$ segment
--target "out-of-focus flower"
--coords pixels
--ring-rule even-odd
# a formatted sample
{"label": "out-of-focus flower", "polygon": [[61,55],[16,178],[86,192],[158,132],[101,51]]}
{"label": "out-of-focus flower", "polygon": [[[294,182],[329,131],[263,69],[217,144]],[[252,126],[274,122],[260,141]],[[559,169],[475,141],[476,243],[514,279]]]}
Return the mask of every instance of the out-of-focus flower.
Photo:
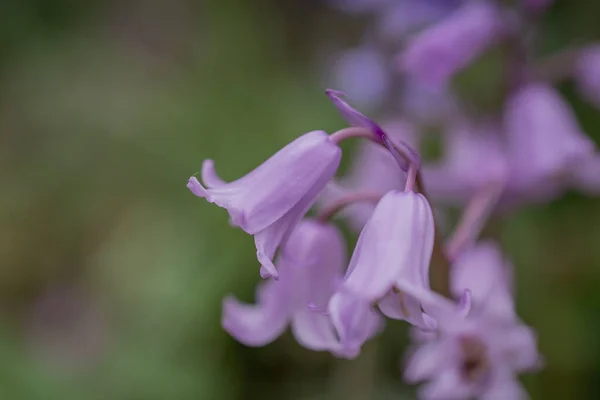
{"label": "out-of-focus flower", "polygon": [[594,156],[594,145],[581,130],[568,104],[564,102],[558,93],[550,87],[540,84],[530,84],[514,94],[507,104],[504,117],[508,146],[509,165],[511,170],[507,188],[510,196],[527,200],[545,199],[554,195],[565,186],[557,178],[568,175],[577,165]]}
{"label": "out-of-focus flower", "polygon": [[454,295],[458,297],[466,290],[471,291],[472,301],[471,314],[485,314],[496,319],[515,320],[514,303],[512,292],[512,268],[495,243],[490,241],[479,243],[462,253],[452,265],[451,282],[451,288]]}
{"label": "out-of-focus flower", "polygon": [[422,303],[425,310],[433,317],[436,335],[422,336],[409,357],[404,376],[406,381],[412,383],[428,381],[419,392],[419,397],[426,400],[463,399],[477,398],[494,400],[509,399],[513,400],[528,399],[527,395],[516,379],[516,375],[521,372],[534,370],[540,366],[540,357],[537,351],[536,336],[532,330],[517,320],[497,319],[493,313],[476,313],[466,316],[457,312],[447,300],[431,293],[422,292],[422,297],[417,293],[413,293]]}
{"label": "out-of-focus flower", "polygon": [[444,16],[460,4],[460,0],[330,0],[330,3],[335,7],[349,14],[373,14],[376,18],[375,29],[381,38],[391,41],[401,39],[404,35],[433,22]]}
{"label": "out-of-focus flower", "polygon": [[324,131],[314,131],[303,135],[283,148],[254,170],[238,180],[227,183],[217,176],[212,160],[205,160],[202,169],[202,179],[207,188],[203,187],[195,177],[190,178],[187,186],[197,196],[226,209],[230,215],[232,224],[239,227],[248,233],[254,235],[258,259],[261,264],[261,277],[278,276],[272,261],[277,249],[312,205],[319,194],[335,174],[341,160],[341,150]]}
{"label": "out-of-focus flower", "polygon": [[222,325],[237,340],[249,346],[262,346],[275,340],[287,327],[290,322],[293,334],[300,344],[312,350],[328,350],[341,357],[353,358],[359,353],[346,353],[335,333],[333,325],[328,315],[306,308],[310,304],[325,307],[343,276],[346,260],[346,251],[343,239],[337,229],[332,225],[312,220],[302,220],[293,232],[284,246],[277,262],[281,279],[262,282],[258,289],[258,304],[254,305],[243,304],[233,297],[224,299]]}
{"label": "out-of-focus flower", "polygon": [[419,121],[428,122],[436,122],[449,120],[455,116],[458,112],[457,101],[447,85],[441,86],[434,86],[430,85],[426,82],[422,82],[418,80],[406,79],[403,83],[400,102],[402,108],[406,114]]}
{"label": "out-of-focus flower", "polygon": [[[392,190],[381,199],[360,235],[344,280],[340,286],[339,291],[356,300],[362,307],[376,303],[389,293],[400,293],[402,288],[408,286],[420,289],[429,288],[429,265],[433,247],[434,227],[432,212],[426,199],[421,195],[411,191],[403,192]],[[403,293],[393,305],[388,300],[380,310],[392,318],[403,319],[419,326],[425,326],[419,303]],[[338,328],[340,336],[351,329],[353,322],[352,318],[336,317],[342,322]],[[331,316],[341,311],[330,307]],[[345,315],[352,316],[353,312],[349,311]]]}
{"label": "out-of-focus flower", "polygon": [[[348,173],[345,177],[329,184],[324,191],[318,203],[319,207],[323,208],[352,193],[365,192],[383,195],[393,189],[400,190],[404,187],[406,177],[397,164],[390,152],[379,145],[368,141],[362,141]],[[343,210],[341,215],[348,220],[352,229],[358,232],[362,229],[375,208],[374,204],[364,202],[351,205]],[[397,120],[384,125],[384,129],[388,136],[393,142],[401,140],[411,144],[415,142],[415,133],[412,126],[405,121]]]}
{"label": "out-of-focus flower", "polygon": [[434,86],[443,86],[455,73],[469,64],[493,43],[502,28],[500,13],[492,3],[484,1],[480,2],[468,2],[449,16],[437,24],[421,32],[411,39],[401,56],[400,61],[402,70],[417,78]]}
{"label": "out-of-focus flower", "polygon": [[600,107],[600,45],[597,45],[581,50],[580,55],[576,62],[574,72],[574,76],[579,90],[585,98],[597,107]]}
{"label": "out-of-focus flower", "polygon": [[462,123],[451,128],[445,135],[445,155],[440,162],[422,166],[423,177],[429,194],[435,199],[441,199],[447,202],[461,204],[466,202],[481,189],[490,184],[502,184],[508,177],[508,167],[505,152],[499,140],[499,136],[493,127],[476,128]]}
{"label": "out-of-focus flower", "polygon": [[336,83],[336,87],[340,88],[363,107],[369,107],[374,108],[380,105],[386,99],[392,86],[392,76],[390,73],[388,65],[389,61],[384,54],[374,47],[366,45],[361,46],[361,47],[349,50],[345,50],[333,63],[332,76],[332,80]]}

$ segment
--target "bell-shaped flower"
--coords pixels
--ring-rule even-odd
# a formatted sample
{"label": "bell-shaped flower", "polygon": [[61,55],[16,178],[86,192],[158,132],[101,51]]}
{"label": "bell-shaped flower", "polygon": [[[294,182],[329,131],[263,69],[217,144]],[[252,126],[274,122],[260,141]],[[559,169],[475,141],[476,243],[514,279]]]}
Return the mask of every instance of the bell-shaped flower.
{"label": "bell-shaped flower", "polygon": [[506,181],[508,174],[508,167],[505,152],[499,140],[500,136],[492,126],[476,127],[464,123],[453,127],[445,134],[445,156],[438,162],[424,165],[422,169],[423,178],[426,183],[428,194],[434,199],[460,205],[465,203],[484,187],[491,184],[502,184]]}
{"label": "bell-shaped flower", "polygon": [[528,200],[546,199],[560,191],[564,186],[559,178],[566,175],[582,161],[591,158],[594,153],[594,147],[592,143],[581,130],[569,106],[553,88],[542,84],[530,84],[513,95],[506,106],[504,120],[508,142],[509,162],[511,171],[507,189],[510,194],[521,199]]}
{"label": "bell-shaped flower", "polygon": [[[391,318],[406,320],[416,325],[425,325],[419,303],[402,289],[407,286],[422,289],[429,288],[429,265],[433,248],[434,226],[432,212],[427,201],[422,195],[411,192],[390,191],[380,201],[360,234],[345,277],[340,289],[347,297],[354,298],[359,305],[369,305],[383,300],[380,306],[381,311]],[[349,325],[338,327],[339,336],[346,330],[351,330]],[[333,315],[335,310],[329,310]]]}
{"label": "bell-shaped flower", "polygon": [[468,2],[438,23],[422,31],[410,40],[400,59],[402,69],[422,82],[427,82],[434,86],[444,86],[455,73],[465,67],[488,48],[494,41],[497,35],[501,33],[501,15],[492,2],[480,1],[478,2]]}
{"label": "bell-shaped flower", "polygon": [[246,232],[254,236],[258,259],[261,264],[261,275],[265,277],[278,275],[272,261],[277,249],[312,205],[325,186],[334,176],[341,160],[341,150],[324,131],[313,131],[299,137],[281,149],[257,168],[238,180],[228,183],[217,177],[212,160],[205,160],[202,169],[202,180],[206,188],[194,177],[190,178],[187,186],[196,196],[205,198],[210,202],[227,209],[233,225],[238,226]]}
{"label": "bell-shaped flower", "polygon": [[405,380],[410,383],[428,381],[419,391],[419,398],[429,400],[439,400],[450,399],[465,400],[473,398],[496,400],[510,399],[523,400],[529,398],[516,378],[517,373],[536,370],[541,363],[537,348],[535,332],[517,320],[496,319],[493,314],[485,313],[463,314],[446,299],[431,293],[413,293],[422,303],[425,310],[430,313],[435,322],[435,334],[422,338],[415,344],[410,352],[404,373]]}
{"label": "bell-shaped flower", "polygon": [[279,280],[271,280],[259,283],[257,305],[245,304],[230,296],[224,300],[222,322],[224,329],[240,342],[249,346],[263,346],[273,341],[283,333],[290,323],[296,340],[306,348],[319,351],[326,350],[340,357],[353,358],[358,353],[350,353],[345,350],[336,334],[332,320],[324,313],[311,310],[308,305],[326,307],[331,297],[342,278],[346,264],[346,248],[341,234],[333,225],[311,220],[303,220],[292,233],[282,250],[277,260],[280,276]]}

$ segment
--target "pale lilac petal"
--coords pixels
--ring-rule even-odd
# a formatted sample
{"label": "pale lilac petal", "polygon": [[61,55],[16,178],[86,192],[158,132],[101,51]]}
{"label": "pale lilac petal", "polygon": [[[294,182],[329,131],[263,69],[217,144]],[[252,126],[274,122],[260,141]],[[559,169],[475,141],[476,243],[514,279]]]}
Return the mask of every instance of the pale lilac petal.
{"label": "pale lilac petal", "polygon": [[439,23],[423,31],[414,37],[409,43],[401,58],[402,69],[420,80],[435,86],[444,86],[452,75],[469,64],[493,43],[496,36],[500,31],[500,25],[501,17],[497,9],[489,2],[467,2],[466,4]]}
{"label": "pale lilac petal", "polygon": [[501,253],[497,245],[492,242],[480,242],[474,247],[464,252],[452,266],[451,285],[453,293],[457,296],[461,295],[466,289],[471,290],[474,312],[507,320],[514,320],[516,317],[509,278],[510,266]]}
{"label": "pale lilac petal", "polygon": [[[234,222],[248,233],[252,234],[262,231],[291,211],[308,192],[320,192],[326,183],[333,177],[341,159],[341,150],[324,131],[313,131],[301,136],[283,148],[255,169],[243,177],[227,184],[201,191],[194,181],[191,188],[208,200],[229,211]],[[207,177],[214,183],[215,174],[207,173]]]}
{"label": "pale lilac petal", "polygon": [[336,353],[341,350],[341,345],[337,337],[329,316],[316,313],[307,309],[297,311],[294,315],[292,322],[292,331],[295,338],[302,346],[311,350],[320,351],[330,351]]}
{"label": "pale lilac petal", "polygon": [[306,278],[307,285],[303,292],[303,307],[311,303],[318,306],[326,307],[332,295],[339,285],[347,265],[347,252],[344,239],[335,225],[314,220],[304,220],[294,231],[282,250],[286,259],[302,268],[302,271]]}
{"label": "pale lilac petal", "polygon": [[418,391],[420,399],[427,400],[466,400],[472,397],[472,391],[469,385],[465,384],[459,374],[454,370],[446,370],[437,376],[436,379],[424,386]]}
{"label": "pale lilac petal", "polygon": [[209,159],[205,159],[203,163],[202,168],[202,180],[208,188],[215,188],[223,186],[228,183],[218,176],[214,167],[214,161]]}
{"label": "pale lilac petal", "polygon": [[192,178],[189,178],[187,186],[190,191],[195,195],[199,197],[204,198],[208,195],[206,190],[195,177],[190,177]]}
{"label": "pale lilac petal", "polygon": [[[273,258],[278,247],[285,242],[288,237],[299,222],[314,203],[320,192],[327,182],[329,176],[328,174],[317,181],[314,188],[310,188],[307,194],[284,216],[262,231],[258,232],[254,236],[257,253],[257,258],[261,264],[261,277],[265,278],[272,277],[277,277],[277,273],[273,264]],[[334,168],[338,168],[335,164]]]}
{"label": "pale lilac petal", "polygon": [[437,372],[445,368],[451,359],[453,349],[447,346],[447,344],[441,341],[422,344],[410,355],[404,370],[404,380],[409,383],[414,383],[426,380],[435,376]]}
{"label": "pale lilac petal", "polygon": [[372,301],[380,299],[400,281],[421,287],[429,287],[428,273],[433,243],[434,226],[431,210],[426,200],[422,195],[411,192],[401,192],[391,191],[382,198],[360,235],[354,253],[350,262],[344,286],[348,290]]}
{"label": "pale lilac petal", "polygon": [[405,320],[415,326],[423,328],[428,328],[423,318],[423,313],[421,309],[421,305],[419,301],[413,297],[405,294],[391,290],[378,302],[378,306],[382,313],[390,319]]}
{"label": "pale lilac petal", "polygon": [[382,321],[380,317],[373,309],[371,304],[349,293],[342,291],[338,291],[332,297],[329,304],[329,312],[331,320],[339,337],[342,347],[340,354],[345,355],[346,358],[353,358],[359,354],[361,345],[377,333],[381,327]]}
{"label": "pale lilac petal", "polygon": [[291,316],[287,302],[282,297],[282,291],[283,283],[275,281],[264,282],[259,289],[259,299],[256,305],[245,304],[230,296],[224,299],[223,306],[222,324],[225,330],[238,341],[248,346],[262,346],[271,342],[281,335],[286,328]]}
{"label": "pale lilac petal", "polygon": [[500,368],[500,371],[496,371],[496,375],[493,383],[485,392],[480,395],[481,400],[528,400],[529,396],[514,376],[511,371],[504,368]]}
{"label": "pale lilac petal", "polygon": [[517,325],[505,333],[505,337],[500,351],[505,351],[504,355],[509,366],[516,371],[533,371],[539,368],[541,364],[541,357],[537,350],[537,335],[532,329],[524,325]]}

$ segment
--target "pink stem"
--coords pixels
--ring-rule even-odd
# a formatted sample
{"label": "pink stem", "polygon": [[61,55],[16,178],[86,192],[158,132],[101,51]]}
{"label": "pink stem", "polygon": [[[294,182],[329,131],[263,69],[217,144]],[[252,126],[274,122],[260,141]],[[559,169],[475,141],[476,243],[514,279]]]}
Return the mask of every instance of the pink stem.
{"label": "pink stem", "polygon": [[471,199],[464,212],[459,223],[452,236],[448,239],[445,252],[448,259],[452,262],[467,248],[475,242],[489,215],[495,206],[504,188],[504,183],[499,183],[495,182],[488,185],[483,188]]}
{"label": "pink stem", "polygon": [[337,131],[330,135],[330,138],[334,143],[338,144],[342,141],[351,138],[356,138],[358,137],[367,139],[373,141],[378,141],[376,136],[368,129],[360,127],[348,127]]}
{"label": "pink stem", "polygon": [[377,193],[369,192],[358,192],[354,193],[351,193],[341,198],[326,208],[315,218],[319,221],[325,222],[332,218],[336,214],[343,209],[353,204],[361,202],[366,202],[377,203],[381,199],[382,195]]}

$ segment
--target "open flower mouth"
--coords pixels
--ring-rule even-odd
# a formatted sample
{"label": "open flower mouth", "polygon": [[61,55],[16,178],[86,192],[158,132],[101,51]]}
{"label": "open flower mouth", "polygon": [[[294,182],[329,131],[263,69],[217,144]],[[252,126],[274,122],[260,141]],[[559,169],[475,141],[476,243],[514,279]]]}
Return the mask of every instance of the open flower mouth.
{"label": "open flower mouth", "polygon": [[463,336],[459,341],[461,353],[460,370],[460,375],[465,381],[472,382],[478,382],[485,378],[485,377],[489,371],[489,363],[485,344],[478,338],[471,336]]}

